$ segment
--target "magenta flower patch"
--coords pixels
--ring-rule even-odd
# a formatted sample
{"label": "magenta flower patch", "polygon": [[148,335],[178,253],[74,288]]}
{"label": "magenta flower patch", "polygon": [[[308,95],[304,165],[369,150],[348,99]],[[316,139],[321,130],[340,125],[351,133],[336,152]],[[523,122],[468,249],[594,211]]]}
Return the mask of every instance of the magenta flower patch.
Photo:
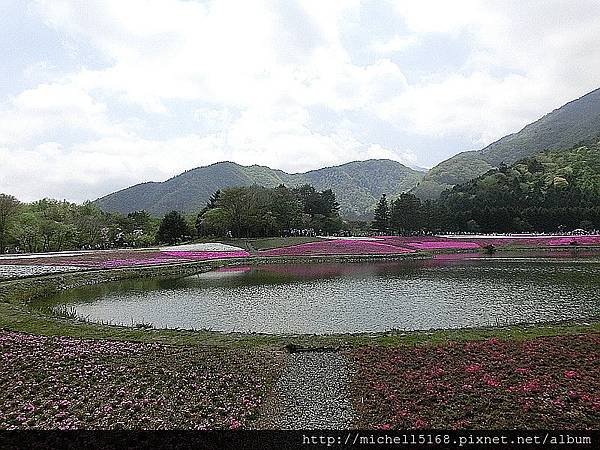
{"label": "magenta flower patch", "polygon": [[225,259],[230,258],[242,258],[250,256],[250,253],[242,250],[243,251],[191,251],[193,252],[185,251],[173,251],[161,252],[169,256],[182,259],[197,260]]}
{"label": "magenta flower patch", "polygon": [[460,343],[453,342],[436,345],[385,347],[369,346],[348,351],[357,368],[351,387],[358,416],[355,426],[366,429],[379,428],[384,424],[393,429],[421,428],[422,422],[435,429],[461,428],[506,429],[512,428],[523,429],[597,429],[600,408],[600,373],[597,368],[600,357],[600,333],[589,332],[581,335],[545,337],[525,341],[493,339]]}
{"label": "magenta flower patch", "polygon": [[259,256],[300,256],[323,255],[358,255],[381,254],[395,254],[408,253],[414,250],[378,241],[336,239],[302,244],[286,247],[267,250],[259,252]]}

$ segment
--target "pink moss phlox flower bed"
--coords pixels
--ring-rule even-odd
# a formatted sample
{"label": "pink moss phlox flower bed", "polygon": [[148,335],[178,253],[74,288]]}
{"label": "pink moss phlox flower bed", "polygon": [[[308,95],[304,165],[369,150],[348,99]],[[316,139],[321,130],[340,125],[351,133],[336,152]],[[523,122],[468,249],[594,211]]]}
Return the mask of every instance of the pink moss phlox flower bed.
{"label": "pink moss phlox flower bed", "polygon": [[517,428],[534,429],[570,429],[574,428],[597,429],[600,419],[600,333],[589,333],[582,335],[547,337],[525,341],[492,339],[485,341],[396,348],[370,347],[349,351],[358,369],[351,386],[355,407],[359,415],[358,428],[406,429],[411,428],[459,429],[464,428],[503,429]]}
{"label": "pink moss phlox flower bed", "polygon": [[133,253],[132,257],[124,259],[112,259],[100,262],[96,267],[106,268],[121,267],[127,267],[144,265],[158,265],[172,263],[191,261],[236,258],[240,258],[250,256],[249,252],[243,251],[175,251],[171,252],[165,252],[153,253],[153,257],[139,257]]}
{"label": "pink moss phlox flower bed", "polygon": [[388,244],[411,249],[424,251],[435,250],[443,250],[447,249],[462,250],[479,249],[480,245],[473,242],[469,242],[453,240],[441,237],[431,236],[421,237],[423,236],[406,237],[398,236],[384,236],[379,239],[381,239]]}
{"label": "pink moss phlox flower bed", "polygon": [[19,259],[6,259],[6,263],[25,265],[45,265],[49,266],[64,265],[88,268],[111,268],[160,265],[180,262],[246,257],[251,255],[245,251],[175,251],[171,252],[122,250],[120,251],[100,251],[93,253],[82,253],[78,255]]}
{"label": "pink moss phlox flower bed", "polygon": [[134,429],[226,429],[250,426],[257,415],[266,393],[279,372],[282,364],[281,358],[274,353],[242,350],[207,350],[157,344],[127,343],[105,340],[99,341],[41,337],[12,332],[0,331],[0,366],[2,370],[0,381],[0,429],[113,429],[123,427]]}
{"label": "pink moss phlox flower bed", "polygon": [[25,259],[8,259],[12,264],[31,265],[60,265],[77,266],[85,268],[99,268],[122,267],[136,265],[151,265],[164,264],[176,261],[176,257],[165,255],[160,252],[151,250],[147,251],[119,250],[117,251],[99,251],[91,253],[87,252],[68,256],[49,256],[33,257]]}
{"label": "pink moss phlox flower bed", "polygon": [[174,251],[162,252],[167,255],[172,257],[184,259],[199,260],[224,259],[229,258],[242,258],[250,256],[249,252],[241,250],[242,251]]}
{"label": "pink moss phlox flower bed", "polygon": [[559,246],[584,245],[589,246],[600,245],[600,236],[596,235],[585,235],[583,236],[541,236],[537,237],[531,236],[499,237],[494,236],[486,237],[478,237],[460,236],[454,237],[432,236],[412,236],[408,237],[398,236],[387,236],[379,237],[383,242],[403,247],[410,248],[417,250],[442,250],[446,249],[463,250],[473,250],[491,245],[498,247],[548,247]]}
{"label": "pink moss phlox flower bed", "polygon": [[383,242],[375,241],[335,239],[335,240],[320,241],[261,251],[259,253],[260,256],[300,256],[323,255],[354,255],[377,254],[399,254],[412,252],[413,250]]}
{"label": "pink moss phlox flower bed", "polygon": [[480,247],[478,244],[470,242],[426,242],[414,242],[410,244],[410,246],[419,250],[428,250],[451,249],[463,250],[470,249],[479,249]]}
{"label": "pink moss phlox flower bed", "polygon": [[600,236],[566,236],[568,237],[563,237],[548,239],[547,245],[552,246],[575,245],[573,244],[582,245],[600,245]]}
{"label": "pink moss phlox flower bed", "polygon": [[600,245],[600,235],[586,235],[580,236],[574,235],[572,236],[541,236],[537,237],[531,236],[503,237],[497,237],[493,236],[487,237],[475,237],[471,238],[467,236],[456,238],[446,238],[457,242],[470,242],[475,243],[483,247],[490,245],[497,247],[541,247],[564,246],[578,245],[595,246]]}

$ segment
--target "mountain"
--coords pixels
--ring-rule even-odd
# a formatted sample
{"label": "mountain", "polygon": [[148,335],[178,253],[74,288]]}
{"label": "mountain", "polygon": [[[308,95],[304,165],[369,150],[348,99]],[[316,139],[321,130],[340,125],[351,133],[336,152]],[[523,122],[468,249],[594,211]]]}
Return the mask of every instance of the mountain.
{"label": "mountain", "polygon": [[258,165],[244,166],[231,162],[221,162],[187,171],[164,182],[149,182],[136,185],[108,195],[94,201],[100,208],[109,212],[127,213],[143,209],[155,215],[160,215],[172,210],[187,212],[195,212],[204,207],[211,194],[217,190],[235,186],[247,186],[256,184],[267,187],[274,187],[281,184],[291,187],[307,184],[313,185],[317,190],[332,189],[336,196],[343,217],[352,218],[360,218],[369,215],[382,193],[386,193],[392,197],[415,187],[424,174],[391,160],[368,160],[352,162],[338,166],[324,168],[303,173],[292,174]]}
{"label": "mountain", "polygon": [[[587,145],[578,146],[565,150],[556,150],[540,152],[531,157],[520,160],[510,166],[490,170],[485,174],[467,182],[456,186],[444,193],[443,199],[453,196],[460,196],[476,203],[489,203],[494,206],[512,199],[519,202],[522,206],[535,207],[545,202],[551,193],[573,191],[590,201],[595,205],[600,205],[600,142],[596,141]],[[556,203],[556,207],[569,207],[574,205]]]}
{"label": "mountain", "polygon": [[472,231],[556,231],[561,225],[567,229],[600,227],[600,146],[597,140],[593,143],[564,150],[545,151],[517,162],[510,166],[503,166],[444,192],[439,203],[445,210],[452,224],[464,230],[469,228],[468,222],[472,222]]}
{"label": "mountain", "polygon": [[600,135],[600,89],[597,89],[576,100],[570,102],[528,125],[518,132],[504,137],[481,150],[461,153],[456,155],[432,168],[412,192],[423,199],[437,198],[442,191],[455,185],[463,183],[485,173],[489,170],[504,163],[509,165],[521,159],[545,150],[556,150],[569,148],[581,142],[588,141]]}

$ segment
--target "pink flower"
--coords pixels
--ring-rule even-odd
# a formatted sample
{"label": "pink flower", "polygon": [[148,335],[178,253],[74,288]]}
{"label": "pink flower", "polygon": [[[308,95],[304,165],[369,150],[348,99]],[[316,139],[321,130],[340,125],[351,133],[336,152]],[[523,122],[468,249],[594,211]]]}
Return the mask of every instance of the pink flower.
{"label": "pink flower", "polygon": [[229,428],[233,430],[238,429],[241,425],[241,424],[238,420],[234,419],[231,419]]}
{"label": "pink flower", "polygon": [[424,420],[420,419],[416,419],[414,423],[414,427],[420,429],[428,427],[428,423]]}
{"label": "pink flower", "polygon": [[572,370],[569,370],[564,372],[564,376],[569,379],[571,379],[577,377],[577,372]]}
{"label": "pink flower", "polygon": [[475,373],[481,370],[482,366],[479,364],[471,364],[465,368],[465,371],[469,373]]}
{"label": "pink flower", "polygon": [[523,384],[521,390],[526,393],[533,392],[539,392],[540,390],[540,385],[538,381],[536,380],[530,380]]}
{"label": "pink flower", "polygon": [[432,370],[432,375],[435,376],[442,376],[445,372],[442,368],[438,367],[436,367],[436,368]]}
{"label": "pink flower", "polygon": [[330,240],[314,242],[260,251],[259,256],[299,256],[322,255],[352,255],[375,254],[398,254],[414,252],[414,250],[396,246],[386,242],[343,239],[338,239],[334,240]]}
{"label": "pink flower", "polygon": [[484,376],[484,380],[488,386],[494,387],[498,387],[500,386],[500,382],[490,376],[486,376],[485,378]]}

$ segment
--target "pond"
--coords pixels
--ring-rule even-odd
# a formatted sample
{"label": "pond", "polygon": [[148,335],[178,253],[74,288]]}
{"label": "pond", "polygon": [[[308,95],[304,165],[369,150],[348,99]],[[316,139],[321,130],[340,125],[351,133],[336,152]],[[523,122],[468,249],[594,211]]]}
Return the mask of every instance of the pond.
{"label": "pond", "polygon": [[592,318],[600,315],[600,260],[596,258],[550,258],[533,255],[526,257],[474,257],[443,255],[431,260],[411,260],[388,262],[318,264],[273,264],[258,266],[232,267],[182,278],[164,280],[138,279],[72,289],[38,303],[34,307],[77,316],[90,321],[126,325],[150,324],[157,328],[205,329],[230,332],[287,333],[326,334],[470,327]]}

